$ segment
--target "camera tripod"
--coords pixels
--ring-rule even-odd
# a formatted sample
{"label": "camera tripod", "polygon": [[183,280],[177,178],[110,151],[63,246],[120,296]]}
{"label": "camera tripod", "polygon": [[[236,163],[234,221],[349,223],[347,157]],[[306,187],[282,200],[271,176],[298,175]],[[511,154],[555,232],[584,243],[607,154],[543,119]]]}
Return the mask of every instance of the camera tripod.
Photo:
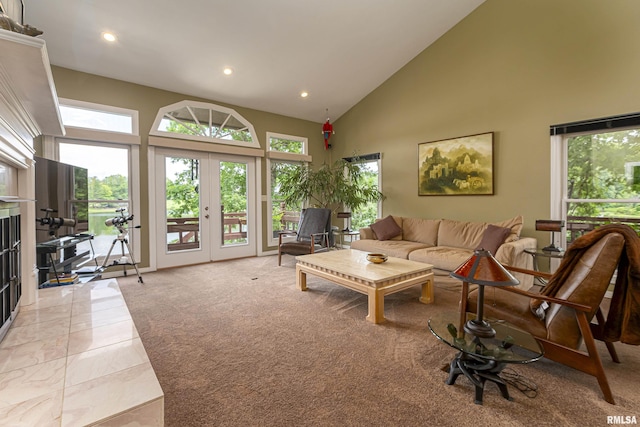
{"label": "camera tripod", "polygon": [[[128,230],[124,228],[125,221],[124,223],[114,224],[119,232],[118,236],[114,239],[110,248],[102,264],[99,268],[102,271],[107,268],[119,265],[123,265],[124,276],[127,276],[127,271],[126,266],[131,265],[135,268],[139,283],[144,283],[133,257],[133,252],[132,252],[127,239]],[[107,265],[110,256],[114,248],[119,241],[122,255],[118,260],[114,260],[112,264]],[[125,246],[131,258],[131,263],[125,254]]]}

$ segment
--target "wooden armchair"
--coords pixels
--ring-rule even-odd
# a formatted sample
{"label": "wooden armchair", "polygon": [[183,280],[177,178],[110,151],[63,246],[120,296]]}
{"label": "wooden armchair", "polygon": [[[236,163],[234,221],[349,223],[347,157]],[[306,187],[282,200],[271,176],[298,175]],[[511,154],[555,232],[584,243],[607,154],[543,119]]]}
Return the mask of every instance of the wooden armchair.
{"label": "wooden armchair", "polygon": [[[606,401],[614,405],[614,399],[603,368],[602,362],[596,348],[595,339],[602,339],[605,319],[600,306],[621,257],[626,240],[621,233],[613,232],[604,235],[579,253],[570,263],[566,257],[554,275],[505,266],[509,270],[550,279],[549,284],[554,286],[555,292],[551,295],[543,295],[524,291],[510,287],[493,287],[485,293],[484,313],[488,317],[504,320],[532,334],[542,345],[545,357],[596,377]],[[476,312],[477,290],[469,292],[465,283],[461,304],[461,312]],[[605,343],[614,362],[620,363],[611,341]],[[532,301],[543,304],[543,314],[536,314],[532,308]],[[597,324],[590,323],[595,316]]]}
{"label": "wooden armchair", "polygon": [[[330,247],[331,235],[331,210],[319,208],[307,208],[301,212],[298,229],[295,233],[289,232],[284,232],[279,234],[278,257],[278,264],[280,267],[282,254],[297,255],[311,254],[322,250],[326,250]],[[283,241],[283,236],[296,236],[295,241]]]}

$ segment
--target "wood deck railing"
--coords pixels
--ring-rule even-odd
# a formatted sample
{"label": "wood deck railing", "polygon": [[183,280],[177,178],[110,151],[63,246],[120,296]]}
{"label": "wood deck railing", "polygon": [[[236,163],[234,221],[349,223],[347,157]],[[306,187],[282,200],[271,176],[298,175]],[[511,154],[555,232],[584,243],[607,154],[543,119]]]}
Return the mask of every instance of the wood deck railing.
{"label": "wood deck railing", "polygon": [[638,232],[640,229],[640,218],[618,217],[597,217],[575,216],[568,216],[567,219],[568,243],[573,242],[578,237],[585,233],[593,230],[599,226],[611,223],[620,223],[628,225]]}
{"label": "wood deck railing", "polygon": [[281,231],[297,231],[300,219],[300,212],[284,211],[280,221],[281,225]]}
{"label": "wood deck railing", "polygon": [[247,226],[246,212],[240,212],[236,213],[224,213],[222,228],[222,235],[223,243],[228,240],[242,239],[247,237]]}
{"label": "wood deck railing", "polygon": [[198,248],[200,247],[199,238],[199,218],[167,218],[167,234],[178,233],[178,242],[168,244],[166,248],[170,251],[174,251]]}
{"label": "wood deck railing", "polygon": [[[190,218],[167,218],[167,234],[177,234],[179,239],[175,242],[167,244],[168,251],[174,251],[192,249],[200,247],[200,233],[199,218],[194,217]],[[223,213],[222,234],[223,244],[227,241],[242,239],[247,237],[246,216],[246,212],[236,212],[232,213]]]}
{"label": "wood deck railing", "polygon": [[[298,226],[300,221],[300,210],[287,210],[284,202],[280,202],[280,211],[282,215],[280,219],[280,230],[276,231],[278,232],[288,231],[287,232],[297,231]],[[276,232],[274,229],[274,235]]]}

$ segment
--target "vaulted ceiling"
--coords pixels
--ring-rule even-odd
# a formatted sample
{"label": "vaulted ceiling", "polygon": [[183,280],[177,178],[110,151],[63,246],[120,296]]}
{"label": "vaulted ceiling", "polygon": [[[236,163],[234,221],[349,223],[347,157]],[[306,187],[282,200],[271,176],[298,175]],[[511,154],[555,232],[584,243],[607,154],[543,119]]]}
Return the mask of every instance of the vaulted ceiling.
{"label": "vaulted ceiling", "polygon": [[[190,0],[120,0],[98,1],[74,0],[25,0],[24,22],[43,30],[51,63],[58,66],[212,100],[318,122],[324,121],[328,114],[334,121],[480,5],[484,0]],[[105,32],[112,32],[118,39],[108,44],[100,36]],[[234,70],[230,76],[223,73],[225,66]],[[305,99],[299,96],[304,90],[309,94]]]}

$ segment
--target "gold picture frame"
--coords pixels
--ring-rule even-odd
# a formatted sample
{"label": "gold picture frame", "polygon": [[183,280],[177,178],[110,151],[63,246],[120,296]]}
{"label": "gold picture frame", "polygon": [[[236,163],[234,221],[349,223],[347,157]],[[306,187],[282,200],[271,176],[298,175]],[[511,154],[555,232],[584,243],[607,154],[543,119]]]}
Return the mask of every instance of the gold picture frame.
{"label": "gold picture frame", "polygon": [[431,142],[419,143],[418,148],[418,196],[469,195],[494,195],[493,154],[493,132],[479,134]]}

